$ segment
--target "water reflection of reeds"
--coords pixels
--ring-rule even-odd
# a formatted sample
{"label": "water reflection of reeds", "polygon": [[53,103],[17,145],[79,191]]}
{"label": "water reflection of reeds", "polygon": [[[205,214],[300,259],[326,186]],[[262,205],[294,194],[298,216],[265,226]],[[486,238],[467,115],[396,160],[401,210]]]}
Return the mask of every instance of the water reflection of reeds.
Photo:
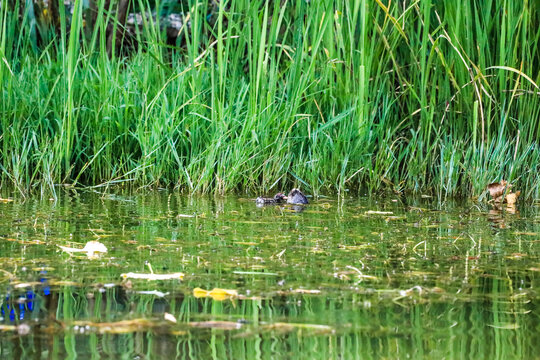
{"label": "water reflection of reeds", "polygon": [[[378,295],[360,295],[350,294],[335,298],[327,294],[317,295],[276,296],[271,298],[237,300],[236,304],[196,298],[185,294],[176,294],[163,298],[133,293],[118,286],[106,289],[64,287],[53,291],[47,295],[36,293],[34,311],[27,313],[28,318],[16,320],[12,324],[27,323],[31,329],[30,333],[17,335],[17,329],[5,331],[0,341],[3,356],[31,356],[53,354],[58,357],[70,356],[145,355],[155,357],[168,355],[177,358],[230,358],[307,357],[316,359],[341,358],[420,357],[447,357],[532,358],[536,353],[535,335],[533,330],[537,328],[538,316],[532,311],[536,302],[526,296],[515,298],[496,295],[507,293],[499,279],[488,281],[490,288],[488,294],[483,286],[475,287],[469,296],[456,297],[452,302],[426,299],[418,295],[399,304]],[[177,319],[176,323],[164,320],[163,313],[170,313]]]}
{"label": "water reflection of reeds", "polygon": [[[174,192],[135,194],[104,194],[82,193],[60,196],[58,202],[33,200],[5,203],[0,221],[0,302],[2,313],[0,324],[0,356],[9,358],[40,357],[116,357],[126,353],[128,357],[223,358],[420,358],[534,358],[538,336],[538,238],[537,208],[522,208],[519,214],[500,213],[496,216],[506,225],[494,227],[489,209],[467,203],[445,205],[411,198],[406,205],[379,199],[361,199],[338,205],[337,201],[312,202],[303,213],[288,212],[278,207],[258,209],[252,201],[235,198],[189,198]],[[95,259],[60,251],[58,245],[69,243],[80,248],[87,242],[100,240],[109,250]],[[143,279],[123,279],[119,274],[149,272],[149,263],[155,273],[185,273],[183,280],[151,281]],[[195,297],[194,289],[233,289],[219,302],[211,296]]]}

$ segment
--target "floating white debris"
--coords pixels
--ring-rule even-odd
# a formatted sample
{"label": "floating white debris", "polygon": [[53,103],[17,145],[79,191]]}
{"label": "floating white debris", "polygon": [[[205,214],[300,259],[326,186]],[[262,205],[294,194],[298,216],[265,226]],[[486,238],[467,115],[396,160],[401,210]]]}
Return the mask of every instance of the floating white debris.
{"label": "floating white debris", "polygon": [[164,293],[160,291],[156,290],[152,290],[150,291],[137,291],[138,294],[149,295],[154,295],[158,297],[162,298],[168,295],[170,293],[168,292]]}
{"label": "floating white debris", "polygon": [[89,258],[93,258],[97,257],[100,253],[106,253],[107,249],[105,245],[97,241],[90,241],[86,243],[86,244],[83,249],[72,248],[64,246],[58,245],[62,250],[69,253],[82,252],[86,252]]}
{"label": "floating white debris", "polygon": [[122,279],[127,279],[129,278],[134,279],[157,280],[167,280],[176,279],[183,280],[185,274],[180,272],[176,273],[166,274],[142,273],[138,273],[128,272],[130,273],[125,273],[121,274]]}
{"label": "floating white debris", "polygon": [[177,322],[176,318],[172,314],[165,312],[164,315],[164,319],[168,321],[173,323],[177,323]]}

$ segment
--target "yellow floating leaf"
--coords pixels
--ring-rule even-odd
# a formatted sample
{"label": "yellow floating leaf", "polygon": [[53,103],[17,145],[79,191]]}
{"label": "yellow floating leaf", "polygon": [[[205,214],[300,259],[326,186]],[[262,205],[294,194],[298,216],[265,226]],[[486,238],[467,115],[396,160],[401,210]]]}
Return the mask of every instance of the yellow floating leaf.
{"label": "yellow floating leaf", "polygon": [[208,296],[208,291],[197,287],[193,290],[193,294],[196,298],[200,298]]}
{"label": "yellow floating leaf", "polygon": [[188,333],[187,331],[175,330],[170,332],[171,335],[179,336],[183,335],[187,335]]}
{"label": "yellow floating leaf", "polygon": [[214,300],[221,301],[229,299],[235,298],[239,295],[238,294],[236,290],[231,290],[216,288],[215,288],[209,292],[208,296],[212,297]]}
{"label": "yellow floating leaf", "polygon": [[215,288],[209,291],[199,288],[195,288],[193,291],[194,296],[198,298],[206,297],[210,297],[217,301],[222,301],[235,298],[238,296],[238,292],[236,290],[232,290],[217,288]]}
{"label": "yellow floating leaf", "polygon": [[15,201],[13,199],[5,198],[0,198],[0,203],[7,203]]}

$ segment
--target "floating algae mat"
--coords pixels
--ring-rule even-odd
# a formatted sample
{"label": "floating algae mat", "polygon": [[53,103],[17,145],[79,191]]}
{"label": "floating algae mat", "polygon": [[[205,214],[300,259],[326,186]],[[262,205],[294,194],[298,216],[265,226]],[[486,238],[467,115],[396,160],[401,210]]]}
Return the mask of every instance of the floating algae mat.
{"label": "floating algae mat", "polygon": [[222,359],[485,358],[514,359],[537,358],[539,351],[540,214],[538,206],[521,204],[515,209],[494,210],[490,205],[467,202],[439,204],[433,199],[313,199],[306,208],[271,206],[257,208],[253,199],[190,197],[166,191],[140,194],[101,194],[92,192],[64,193],[55,201],[44,199],[22,199],[4,193],[2,198],[14,200],[0,202],[0,358],[62,359],[67,358],[135,358]]}

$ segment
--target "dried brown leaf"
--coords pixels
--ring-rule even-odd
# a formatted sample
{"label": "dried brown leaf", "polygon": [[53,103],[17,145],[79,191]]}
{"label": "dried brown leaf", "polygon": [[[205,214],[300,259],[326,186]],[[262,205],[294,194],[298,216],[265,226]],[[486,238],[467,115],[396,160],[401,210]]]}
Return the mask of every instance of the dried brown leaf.
{"label": "dried brown leaf", "polygon": [[499,196],[498,196],[494,198],[494,202],[499,204],[503,202],[503,196],[501,195]]}
{"label": "dried brown leaf", "polygon": [[501,180],[500,182],[492,183],[487,186],[487,188],[492,198],[494,198],[497,202],[497,198],[501,197],[503,194],[506,188],[510,189],[511,185],[508,184],[506,180]]}
{"label": "dried brown leaf", "polygon": [[509,206],[510,206],[514,205],[517,201],[518,196],[519,198],[520,192],[521,191],[517,191],[514,193],[510,193],[506,195],[506,201]]}

